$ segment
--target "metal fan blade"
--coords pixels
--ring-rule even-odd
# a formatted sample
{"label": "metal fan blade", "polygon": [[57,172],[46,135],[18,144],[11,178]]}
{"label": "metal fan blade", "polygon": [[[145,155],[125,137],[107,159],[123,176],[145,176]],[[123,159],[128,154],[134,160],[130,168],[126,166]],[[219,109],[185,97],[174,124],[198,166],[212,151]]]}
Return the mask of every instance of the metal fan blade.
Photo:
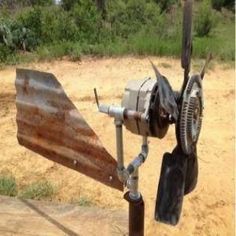
{"label": "metal fan blade", "polygon": [[180,146],[176,145],[178,146],[173,150],[172,155],[174,157],[181,158],[184,160],[186,160],[186,169],[185,176],[184,193],[185,195],[193,191],[195,188],[197,184],[198,176],[198,167],[197,150],[196,145],[193,149],[193,152],[189,154],[185,154]]}
{"label": "metal fan blade", "polygon": [[198,161],[196,149],[195,150],[195,151],[189,155],[188,154],[187,161],[187,167],[185,181],[185,188],[184,193],[185,195],[193,191],[195,188],[197,184],[198,176]]}
{"label": "metal fan blade", "polygon": [[212,54],[210,54],[212,53],[208,54],[207,58],[203,67],[200,74],[201,79],[203,79],[205,74],[206,69],[208,65],[212,59]]}
{"label": "metal fan blade", "polygon": [[185,183],[185,194],[189,193],[196,187],[198,176],[198,170],[197,147],[197,143],[199,136],[202,122],[203,102],[202,88],[201,79],[199,75],[195,75],[190,78],[183,94],[182,101],[182,105],[178,122],[176,124],[176,134],[177,142],[179,146],[179,155],[180,155],[187,159],[187,167]]}
{"label": "metal fan blade", "polygon": [[181,149],[177,146],[172,153],[173,154],[167,153],[164,154],[162,163],[161,172],[158,188],[156,201],[155,216],[155,220],[168,224],[175,225],[178,223],[181,213],[185,187],[185,182],[187,166],[187,158],[183,158]]}
{"label": "metal fan blade", "polygon": [[17,69],[16,74],[16,89],[17,93],[16,98],[17,115],[16,119],[18,128],[17,137],[20,144],[33,151],[51,160],[59,163],[70,168],[80,172],[104,184],[122,191],[123,187],[117,176],[116,169],[117,163],[112,157],[104,148],[96,135],[86,122],[73,104],[66,95],[61,85],[52,74],[29,70],[21,69]]}
{"label": "metal fan blade", "polygon": [[179,113],[179,112],[175,97],[175,94],[172,89],[171,84],[170,86],[168,79],[161,75],[161,74],[155,65],[150,61],[153,68],[155,72],[157,78],[158,84],[158,91],[159,95],[160,107],[167,113],[171,116],[174,121],[177,121]]}
{"label": "metal fan blade", "polygon": [[162,76],[158,69],[151,60],[149,60],[151,64],[157,78],[157,80],[158,80],[162,78]]}
{"label": "metal fan blade", "polygon": [[187,85],[188,76],[190,69],[191,58],[192,50],[192,9],[193,1],[191,0],[186,0],[184,1],[183,18],[183,27],[182,46],[181,64],[184,71],[184,83],[183,88],[184,90],[186,83]]}

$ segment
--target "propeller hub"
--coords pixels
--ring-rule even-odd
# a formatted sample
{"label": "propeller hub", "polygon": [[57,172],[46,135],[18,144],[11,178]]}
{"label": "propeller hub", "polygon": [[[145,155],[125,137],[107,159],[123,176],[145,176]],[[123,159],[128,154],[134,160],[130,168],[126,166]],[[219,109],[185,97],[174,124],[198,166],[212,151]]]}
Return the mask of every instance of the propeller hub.
{"label": "propeller hub", "polygon": [[185,154],[189,154],[192,153],[196,146],[200,132],[201,128],[203,108],[203,99],[201,78],[200,75],[193,75],[189,80],[183,95],[181,111],[179,121],[177,125],[177,135],[182,148]]}

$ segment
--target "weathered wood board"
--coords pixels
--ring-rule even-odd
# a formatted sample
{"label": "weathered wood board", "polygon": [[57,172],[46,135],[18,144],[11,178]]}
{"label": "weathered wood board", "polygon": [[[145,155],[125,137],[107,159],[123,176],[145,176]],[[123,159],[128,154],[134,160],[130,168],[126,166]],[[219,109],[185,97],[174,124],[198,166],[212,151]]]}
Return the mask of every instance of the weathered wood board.
{"label": "weathered wood board", "polygon": [[92,235],[112,236],[127,235],[128,227],[128,223],[127,212],[120,210],[111,210],[92,207],[83,207],[70,204],[64,204],[30,200],[23,200],[15,198],[6,197],[0,196],[0,235],[3,236],[17,235],[32,236],[59,236],[63,235],[76,236],[94,236]]}

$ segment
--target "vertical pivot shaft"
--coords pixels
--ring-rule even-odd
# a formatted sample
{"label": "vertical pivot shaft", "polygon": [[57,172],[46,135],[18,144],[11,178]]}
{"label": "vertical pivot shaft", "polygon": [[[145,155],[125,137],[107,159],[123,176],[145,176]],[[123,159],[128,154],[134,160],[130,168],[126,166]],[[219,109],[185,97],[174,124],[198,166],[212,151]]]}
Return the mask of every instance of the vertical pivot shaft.
{"label": "vertical pivot shaft", "polygon": [[[144,236],[144,202],[142,196],[138,190],[138,182],[139,178],[138,171],[139,168],[136,168],[132,174],[130,176],[128,180],[128,186],[130,191],[127,192],[124,196],[124,197],[129,203],[129,236]],[[144,141],[146,140],[145,138]]]}
{"label": "vertical pivot shaft", "polygon": [[130,192],[126,192],[123,198],[129,202],[129,236],[144,236],[144,202],[142,197],[140,193],[140,197],[137,199],[132,199],[130,196]]}
{"label": "vertical pivot shaft", "polygon": [[138,181],[139,175],[138,170],[140,165],[146,160],[148,153],[148,143],[146,135],[143,138],[142,150],[139,155],[129,164],[129,168],[126,169],[124,166],[123,147],[123,136],[122,127],[123,123],[121,117],[116,118],[114,121],[116,129],[116,138],[117,160],[117,170],[118,176],[121,182],[128,187],[129,191],[125,193],[124,197],[129,203],[129,236],[144,236],[144,202],[142,196],[138,190]]}

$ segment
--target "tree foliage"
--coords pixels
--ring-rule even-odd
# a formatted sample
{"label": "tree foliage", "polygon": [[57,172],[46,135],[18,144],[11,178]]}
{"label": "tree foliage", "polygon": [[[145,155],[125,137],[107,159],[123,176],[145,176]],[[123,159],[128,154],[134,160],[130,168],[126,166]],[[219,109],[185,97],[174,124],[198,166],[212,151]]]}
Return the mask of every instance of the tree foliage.
{"label": "tree foliage", "polygon": [[199,11],[195,19],[195,31],[196,29],[197,36],[201,37],[209,35],[209,34],[214,26],[215,21],[213,13],[211,8],[211,4],[209,0],[203,0],[199,9]]}
{"label": "tree foliage", "polygon": [[[166,52],[178,54],[180,50],[181,33],[182,13],[182,9],[176,4],[178,0],[101,0],[61,0],[59,5],[52,4],[54,0],[0,0],[0,62],[5,60],[7,56],[15,53],[19,50],[34,52],[44,55],[54,54],[57,55],[71,54],[75,58],[79,58],[81,52],[90,53],[121,51],[127,46],[128,50],[132,51],[134,47],[141,48],[140,52],[153,52],[162,55]],[[212,12],[210,1],[218,1],[216,0],[204,0],[200,3],[200,7],[195,13],[195,31],[197,36],[201,37],[209,35],[214,25],[214,16]],[[230,2],[229,0],[217,0],[219,1]],[[59,51],[53,54],[52,50]],[[76,45],[74,50],[72,45]]]}
{"label": "tree foliage", "polygon": [[79,1],[81,0],[62,0],[62,8],[67,11],[68,11],[72,10],[75,5],[81,2]]}
{"label": "tree foliage", "polygon": [[0,3],[0,7],[5,7],[11,9],[16,9],[21,8],[25,6],[46,6],[51,5],[55,2],[52,0],[1,0]]}
{"label": "tree foliage", "polygon": [[224,7],[229,8],[229,9],[234,11],[235,9],[235,1],[233,0],[211,0],[212,7],[217,10],[221,10],[223,6]]}
{"label": "tree foliage", "polygon": [[177,3],[179,1],[175,0],[155,0],[156,3],[160,6],[161,12],[167,11],[170,10],[170,9],[172,5]]}

